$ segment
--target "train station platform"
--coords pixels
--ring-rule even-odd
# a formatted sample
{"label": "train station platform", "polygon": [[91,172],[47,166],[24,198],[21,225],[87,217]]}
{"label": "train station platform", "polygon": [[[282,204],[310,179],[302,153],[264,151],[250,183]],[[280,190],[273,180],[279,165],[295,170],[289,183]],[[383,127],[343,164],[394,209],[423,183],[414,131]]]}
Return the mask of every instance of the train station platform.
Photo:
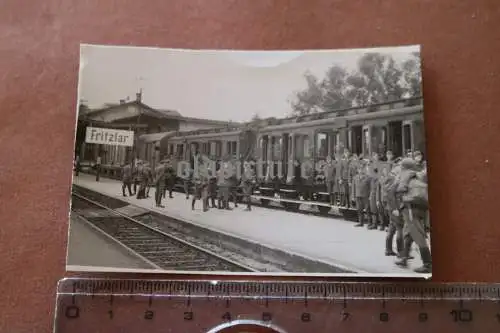
{"label": "train station platform", "polygon": [[408,268],[404,269],[399,267],[394,264],[396,257],[385,257],[385,232],[363,228],[355,228],[354,223],[340,218],[315,216],[261,207],[253,207],[251,212],[244,211],[246,205],[240,205],[231,211],[211,209],[207,212],[202,212],[201,202],[197,201],[195,211],[191,210],[191,204],[182,193],[174,193],[174,199],[165,198],[162,202],[165,208],[156,208],[154,201],[154,187],[150,192],[150,198],[140,200],[135,197],[123,197],[119,181],[103,178],[97,183],[94,176],[82,173],[77,177],[73,177],[73,184],[125,201],[137,206],[215,231],[250,241],[271,248],[279,249],[286,252],[313,259],[348,270],[358,272],[353,276],[364,276],[425,277],[414,273],[413,269],[419,267],[422,263],[417,252],[413,251],[415,259],[411,260]]}
{"label": "train station platform", "polygon": [[151,270],[151,273],[155,271],[151,266],[132,254],[86,222],[72,214],[70,216],[70,225],[67,256],[67,263],[66,267],[68,271],[92,271],[96,272],[100,271],[111,272],[115,271],[120,272],[126,271],[130,272],[141,271],[141,272]]}

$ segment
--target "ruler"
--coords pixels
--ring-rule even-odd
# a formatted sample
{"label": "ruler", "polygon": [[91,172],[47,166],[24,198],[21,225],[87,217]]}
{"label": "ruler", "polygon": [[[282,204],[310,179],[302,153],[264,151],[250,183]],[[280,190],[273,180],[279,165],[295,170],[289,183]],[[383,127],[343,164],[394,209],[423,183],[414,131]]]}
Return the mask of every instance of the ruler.
{"label": "ruler", "polygon": [[270,333],[383,332],[441,332],[500,332],[500,284],[448,284],[399,282],[389,283],[325,282],[261,281],[131,280],[91,279],[70,278],[59,281],[55,322],[55,333],[109,333],[114,332],[147,333],[255,333],[266,332]]}

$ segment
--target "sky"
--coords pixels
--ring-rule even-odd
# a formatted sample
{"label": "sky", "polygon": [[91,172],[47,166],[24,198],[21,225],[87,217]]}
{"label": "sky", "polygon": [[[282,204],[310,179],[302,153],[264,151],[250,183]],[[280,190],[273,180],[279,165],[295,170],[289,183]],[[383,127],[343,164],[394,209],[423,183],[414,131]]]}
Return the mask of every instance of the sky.
{"label": "sky", "polygon": [[392,55],[396,61],[402,61],[408,58],[411,52],[419,51],[419,46],[407,46],[391,48],[311,51],[252,51],[190,50],[111,46],[82,45],[80,55],[79,100],[84,100],[90,108],[100,108],[106,103],[118,103],[120,99],[133,98],[140,88],[143,92],[143,102],[153,108],[175,110],[184,116],[219,120],[248,121],[257,113],[261,118],[290,116],[291,110],[289,101],[295,91],[299,91],[307,87],[304,74],[307,70],[321,79],[332,65],[340,65],[350,71],[356,68],[357,61],[364,53],[374,51]]}

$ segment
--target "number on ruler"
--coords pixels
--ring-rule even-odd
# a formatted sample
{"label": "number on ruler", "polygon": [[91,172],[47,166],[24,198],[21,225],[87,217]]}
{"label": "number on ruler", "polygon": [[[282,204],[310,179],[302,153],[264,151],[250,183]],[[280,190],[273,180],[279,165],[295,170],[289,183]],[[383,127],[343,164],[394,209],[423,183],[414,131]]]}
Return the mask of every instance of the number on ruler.
{"label": "number on ruler", "polygon": [[379,314],[379,320],[382,322],[388,322],[389,320],[389,314],[387,312],[383,312]]}
{"label": "number on ruler", "polygon": [[194,315],[193,312],[184,312],[184,320],[189,321],[193,320]]}
{"label": "number on ruler", "polygon": [[420,313],[419,313],[418,317],[418,321],[423,323],[424,321],[425,323],[428,319],[428,314],[424,312]]}
{"label": "number on ruler", "polygon": [[230,313],[229,312],[225,312],[222,317],[222,319],[227,321],[231,321],[231,317],[232,318]]}
{"label": "number on ruler", "polygon": [[309,313],[302,313],[301,317],[301,321],[304,322],[310,322],[311,320],[311,314]]}
{"label": "number on ruler", "polygon": [[341,320],[343,321],[347,321],[345,320],[349,319],[350,315],[350,313],[343,311],[341,314]]}
{"label": "number on ruler", "polygon": [[271,321],[272,319],[272,314],[268,312],[264,312],[262,315],[262,321]]}
{"label": "number on ruler", "polygon": [[79,317],[79,308],[76,306],[72,305],[72,306],[67,307],[65,312],[65,316],[68,318],[74,319]]}
{"label": "number on ruler", "polygon": [[453,310],[449,313],[453,316],[453,320],[456,322],[472,322],[473,320],[473,315],[471,311],[469,310],[463,309],[459,309],[457,310]]}
{"label": "number on ruler", "polygon": [[150,310],[149,310],[145,311],[145,313],[144,318],[148,320],[150,320],[154,318],[154,312]]}

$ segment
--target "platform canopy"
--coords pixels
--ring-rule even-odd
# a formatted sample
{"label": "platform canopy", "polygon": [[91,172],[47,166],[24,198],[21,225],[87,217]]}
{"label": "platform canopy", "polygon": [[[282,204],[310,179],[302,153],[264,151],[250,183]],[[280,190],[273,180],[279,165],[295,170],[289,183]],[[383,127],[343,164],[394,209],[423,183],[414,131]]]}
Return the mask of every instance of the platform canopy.
{"label": "platform canopy", "polygon": [[168,138],[173,136],[178,132],[174,131],[166,131],[168,132],[164,132],[149,134],[145,134],[140,136],[139,139],[145,143],[149,143],[158,142],[166,138]]}

